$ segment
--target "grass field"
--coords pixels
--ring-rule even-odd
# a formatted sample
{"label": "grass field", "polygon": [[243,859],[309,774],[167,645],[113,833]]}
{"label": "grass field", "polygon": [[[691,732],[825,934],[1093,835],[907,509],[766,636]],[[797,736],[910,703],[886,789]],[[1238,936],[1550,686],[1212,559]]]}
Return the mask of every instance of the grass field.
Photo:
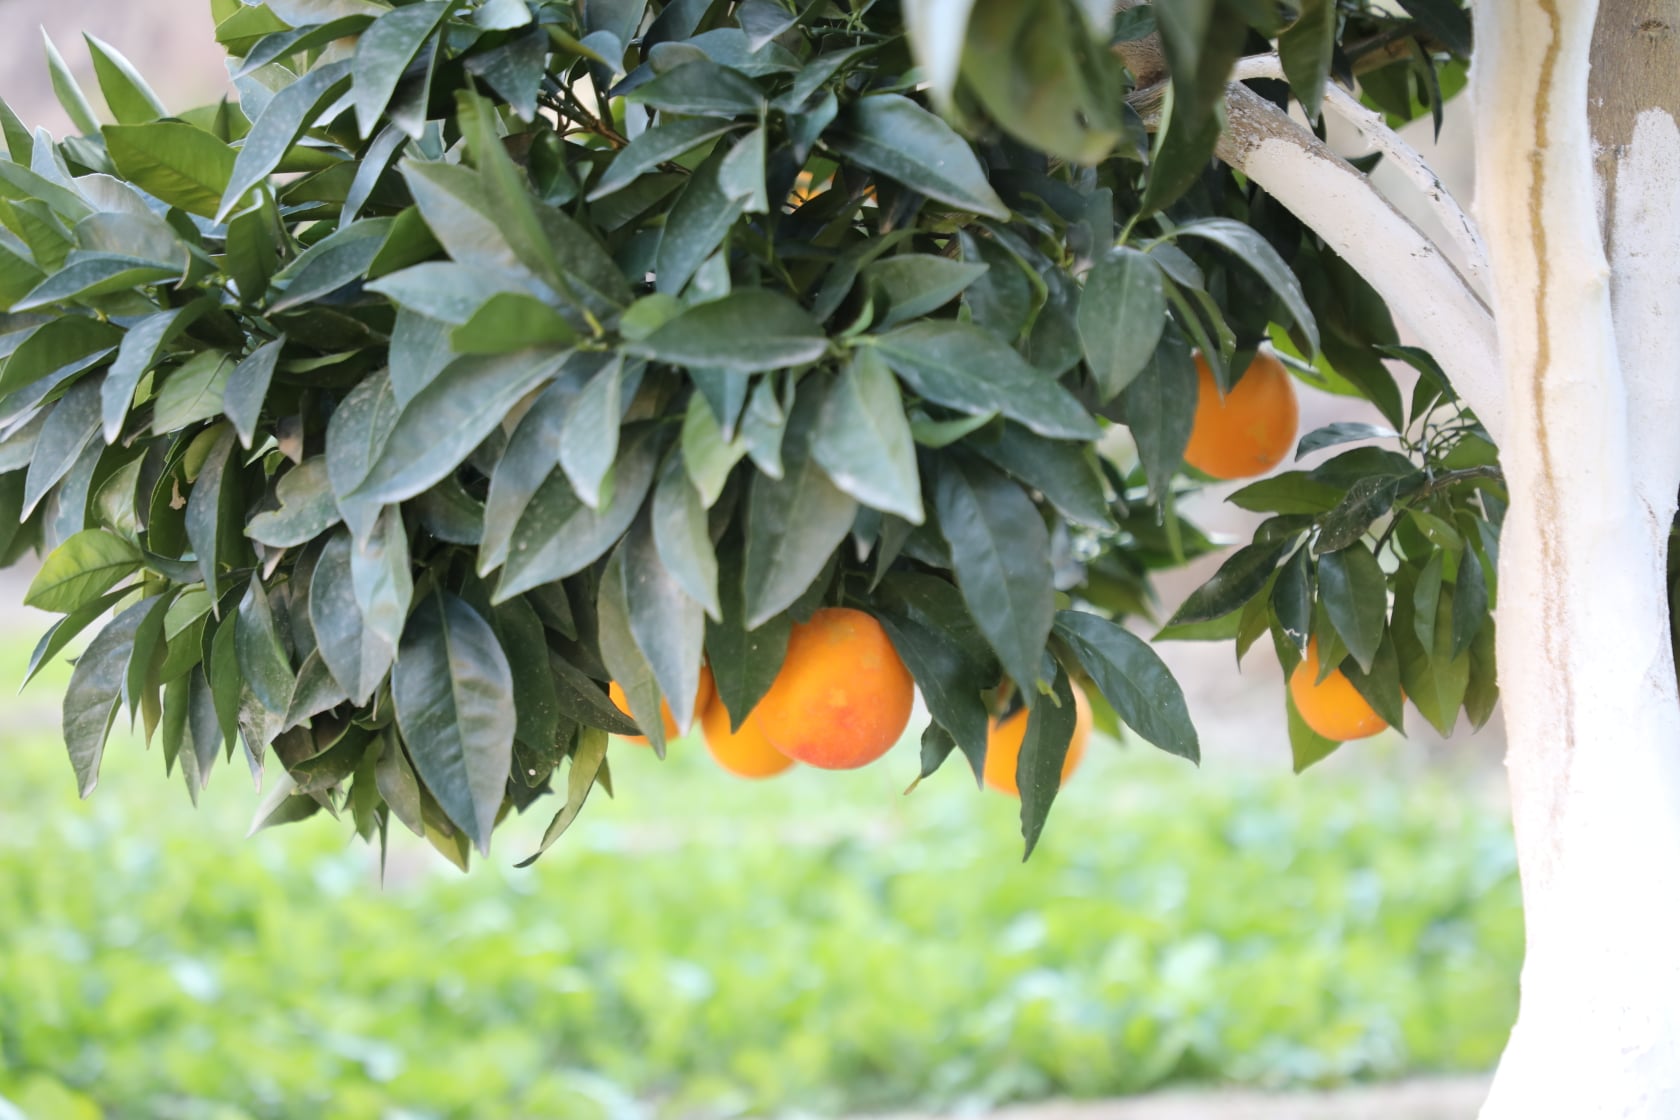
{"label": "grass field", "polygon": [[[350,827],[324,817],[243,838],[257,797],[241,765],[219,769],[199,811],[134,741],[114,741],[94,798],[81,803],[55,734],[58,670],[0,713],[0,1095],[31,1117],[704,1117],[811,1114],[1139,1092],[1166,1083],[1322,1084],[1491,1065],[1514,1016],[1521,927],[1510,838],[1499,813],[1446,777],[1418,778],[1390,747],[1364,747],[1371,764],[1294,778],[1211,764],[1202,772],[1148,750],[1100,743],[1057,808],[1034,860],[1021,866],[1014,802],[979,793],[955,763],[906,798],[913,747],[855,774],[796,773],[759,785],[727,778],[693,741],[675,745],[666,764],[628,743],[613,746],[616,800],[594,799],[573,831],[530,871],[510,868],[539,837],[546,812],[499,836],[492,860],[462,877],[411,835],[395,835],[383,888],[375,851],[348,841]],[[0,643],[0,682],[20,677],[29,635]]]}

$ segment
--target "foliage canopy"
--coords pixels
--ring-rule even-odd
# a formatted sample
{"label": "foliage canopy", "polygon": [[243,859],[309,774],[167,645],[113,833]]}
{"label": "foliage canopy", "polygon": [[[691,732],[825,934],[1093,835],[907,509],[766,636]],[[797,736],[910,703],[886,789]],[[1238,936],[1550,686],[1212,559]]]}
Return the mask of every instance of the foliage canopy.
{"label": "foliage canopy", "polygon": [[[211,0],[238,98],[172,115],[113,49],[89,39],[110,122],[102,125],[55,55],[54,83],[82,134],[56,140],[0,112],[0,559],[47,554],[28,601],[65,615],[36,650],[35,668],[114,611],[76,664],[63,732],[82,792],[92,791],[113,719],[136,716],[196,797],[219,755],[242,750],[253,772],[277,760],[271,821],[342,811],[370,839],[396,819],[464,865],[506,814],[559,789],[551,844],[608,775],[606,735],[642,728],[662,749],[661,697],[686,724],[703,663],[737,723],[770,687],[793,622],[834,603],[865,608],[884,624],[934,717],[921,745],[924,777],[958,750],[979,775],[989,713],[1025,703],[1022,824],[1029,852],[1045,823],[1072,728],[1070,678],[1093,684],[1101,720],[1193,761],[1200,749],[1179,688],[1152,649],[1115,620],[1149,614],[1148,574],[1213,547],[1178,516],[1200,353],[1226,388],[1268,340],[1308,379],[1373,401],[1392,429],[1342,423],[1306,436],[1300,454],[1338,449],[1330,460],[1246,486],[1232,500],[1270,516],[1162,633],[1236,639],[1240,654],[1266,633],[1289,670],[1311,637],[1396,727],[1403,694],[1437,727],[1487,718],[1495,699],[1489,600],[1501,505],[1492,447],[1427,354],[1400,347],[1381,301],[1292,216],[1210,159],[1231,62],[1276,40],[1290,82],[1255,85],[1315,112],[1329,76],[1358,73],[1368,100],[1401,117],[1440,109],[1469,45],[1452,4],[1395,16],[1357,3],[1208,0],[1111,12],[1109,3],[557,0]],[[1110,47],[1158,34],[1172,68],[1169,90],[1141,88]],[[1296,722],[1297,768],[1333,749]],[[1417,389],[1404,400],[1383,357],[1417,366]],[[635,725],[606,699],[609,678],[625,687]]]}

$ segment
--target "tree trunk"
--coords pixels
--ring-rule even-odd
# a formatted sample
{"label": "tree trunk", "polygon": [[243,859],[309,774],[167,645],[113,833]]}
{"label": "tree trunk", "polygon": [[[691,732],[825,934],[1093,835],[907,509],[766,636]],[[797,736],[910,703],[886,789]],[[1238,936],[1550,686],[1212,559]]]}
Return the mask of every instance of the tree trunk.
{"label": "tree trunk", "polygon": [[[1589,124],[1588,61],[1597,5],[1590,0],[1477,0],[1474,84],[1479,205],[1492,264],[1494,305],[1506,391],[1502,461],[1512,498],[1499,561],[1498,654],[1509,742],[1508,767],[1528,935],[1519,1017],[1482,1118],[1651,1118],[1680,1117],[1680,704],[1669,640],[1664,556],[1680,473],[1675,452],[1676,213],[1670,199],[1680,166],[1680,137],[1668,113],[1603,114],[1609,90],[1595,83],[1595,113]],[[1607,0],[1600,59],[1621,55],[1652,29],[1625,22],[1634,0]],[[1606,163],[1613,172],[1595,184],[1592,129],[1615,118],[1626,134]]]}

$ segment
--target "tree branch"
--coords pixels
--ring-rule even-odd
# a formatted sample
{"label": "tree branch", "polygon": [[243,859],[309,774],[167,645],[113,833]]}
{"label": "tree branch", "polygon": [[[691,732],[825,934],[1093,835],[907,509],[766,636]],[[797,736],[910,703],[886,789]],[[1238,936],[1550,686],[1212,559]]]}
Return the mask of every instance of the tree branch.
{"label": "tree branch", "polygon": [[[1388,306],[1440,363],[1457,390],[1498,443],[1504,428],[1504,392],[1494,320],[1487,305],[1438,247],[1371,184],[1370,180],[1286,114],[1244,86],[1232,84],[1225,100],[1228,122],[1215,155],[1265,190],[1316,234],[1375,288]],[[1159,84],[1134,93],[1129,100],[1150,129],[1158,128],[1164,91]]]}
{"label": "tree branch", "polygon": [[[1475,222],[1467,215],[1427,162],[1376,113],[1368,109],[1342,87],[1332,82],[1325,87],[1324,104],[1327,109],[1353,127],[1419,190],[1431,212],[1442,225],[1462,255],[1467,279],[1485,299],[1488,290],[1487,251]],[[1286,80],[1277,54],[1265,54],[1244,58],[1237,65],[1231,80],[1239,82],[1254,79]]]}

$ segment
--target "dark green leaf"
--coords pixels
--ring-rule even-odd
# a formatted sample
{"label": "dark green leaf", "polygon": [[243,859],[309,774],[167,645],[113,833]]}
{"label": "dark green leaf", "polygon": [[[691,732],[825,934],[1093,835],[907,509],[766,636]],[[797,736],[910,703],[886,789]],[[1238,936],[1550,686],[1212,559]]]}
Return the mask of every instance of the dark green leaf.
{"label": "dark green leaf", "polygon": [[1163,499],[1172,478],[1180,471],[1193,426],[1198,392],[1198,375],[1187,344],[1176,330],[1164,334],[1149,365],[1125,390],[1120,399],[1148,481],[1150,493],[1158,501]]}
{"label": "dark green leaf", "polygon": [[985,172],[967,143],[943,121],[896,93],[864,97],[853,104],[823,139],[837,154],[950,206],[1007,221],[1010,211],[989,184]]}
{"label": "dark green leaf", "polygon": [[1296,460],[1317,451],[1355,441],[1392,438],[1398,434],[1386,427],[1356,422],[1337,422],[1315,429],[1301,439],[1296,452]]}
{"label": "dark green leaf", "polygon": [[1178,237],[1193,236],[1214,242],[1234,254],[1252,269],[1282,301],[1315,352],[1320,347],[1317,324],[1295,273],[1265,238],[1250,226],[1228,218],[1201,218],[1179,225],[1174,234]]}
{"label": "dark green leaf", "polygon": [[1148,367],[1166,320],[1166,301],[1160,268],[1147,254],[1121,246],[1100,257],[1086,278],[1076,320],[1085,358],[1100,386],[1104,402],[1119,394]]}
{"label": "dark green leaf", "polygon": [[340,401],[329,422],[326,435],[326,454],[329,478],[347,524],[358,539],[366,536],[383,506],[379,500],[353,494],[365,481],[372,466],[379,459],[395,423],[400,409],[391,377],[382,372],[365,378]]}
{"label": "dark green leaf", "polygon": [[790,298],[766,289],[746,289],[690,309],[640,341],[626,342],[625,351],[674,365],[714,367],[748,373],[804,365],[824,357],[829,341],[818,323]]}
{"label": "dark green leaf", "polygon": [[1095,439],[1100,430],[1078,401],[1053,379],[1029,366],[1016,352],[979,327],[953,320],[927,320],[903,326],[877,338],[875,343],[888,365],[917,392],[930,401],[974,415],[1000,412],[1043,436],[1071,439]]}
{"label": "dark green leaf", "polygon": [[655,256],[654,267],[658,292],[674,295],[681,293],[705,263],[725,241],[738,218],[744,213],[749,200],[744,196],[732,196],[723,189],[720,178],[725,152],[715,151],[691,175],[666,217]]}
{"label": "dark green leaf", "polygon": [[1291,540],[1249,544],[1231,555],[1208,581],[1191,593],[1169,621],[1169,626],[1212,621],[1239,609],[1263,590],[1284,554],[1289,550]]}
{"label": "dark green leaf", "polygon": [[383,503],[397,502],[419,495],[451,472],[505,417],[514,404],[557,372],[565,356],[542,348],[501,355],[464,357],[452,363],[404,407],[365,476],[349,495]]}
{"label": "dark green leaf", "polygon": [[1453,600],[1451,657],[1455,658],[1471,648],[1473,643],[1489,619],[1486,580],[1481,562],[1473,549],[1465,549],[1461,555]]}
{"label": "dark green leaf", "polygon": [[615,354],[592,376],[572,405],[561,427],[559,439],[559,462],[579,499],[591,509],[599,509],[604,500],[610,500],[610,488],[604,486],[618,453],[622,415],[622,387],[624,372],[622,357]]}
{"label": "dark green leaf", "polygon": [[953,260],[937,255],[912,253],[880,258],[862,268],[862,277],[874,299],[877,327],[883,329],[928,315],[951,302],[987,272],[988,265]]}
{"label": "dark green leaf", "polygon": [[818,434],[823,401],[816,392],[801,392],[790,415],[782,451],[783,475],[778,479],[762,474],[753,479],[746,517],[746,545],[741,577],[744,581],[745,625],[753,630],[790,607],[811,587],[855,522],[857,503],[832,483],[815,459],[811,447]]}
{"label": "dark green leaf", "polygon": [[1038,437],[1013,423],[998,424],[988,435],[972,439],[969,445],[1008,473],[1039,492],[1069,520],[1100,531],[1112,531],[1114,526],[1096,453],[1087,445]]}
{"label": "dark green leaf", "polygon": [[166,310],[147,317],[126,332],[102,386],[102,424],[105,441],[113,444],[120,435],[137,387],[147,372],[153,368],[170,342],[210,307],[207,301],[196,301],[183,307]]}
{"label": "dark green leaf", "polygon": [[32,331],[9,356],[0,372],[0,400],[43,379],[51,378],[54,383],[94,364],[119,346],[124,332],[109,323],[79,316],[68,315],[54,318]]}
{"label": "dark green leaf", "polygon": [[630,624],[632,606],[626,582],[622,546],[613,552],[602,572],[597,598],[598,639],[601,658],[613,679],[621,688],[634,720],[659,757],[663,758],[666,745],[660,687],[650,664],[636,640]]}
{"label": "dark green leaf", "polygon": [[1356,480],[1335,508],[1322,521],[1319,542],[1320,551],[1336,551],[1353,545],[1363,537],[1374,520],[1390,512],[1398,490],[1397,480],[1391,477],[1369,477]]}
{"label": "dark green leaf", "polygon": [[625,187],[661,164],[674,160],[706,142],[724,134],[737,126],[737,122],[698,117],[683,119],[666,120],[640,134],[616,155],[606,171],[587,196],[589,202],[593,202]]}
{"label": "dark green leaf", "polygon": [[389,646],[398,647],[408,617],[414,589],[406,527],[399,507],[386,507],[378,516],[366,537],[357,539],[351,554],[351,576],[353,593],[366,625],[382,637]]}
{"label": "dark green leaf", "polygon": [[579,499],[561,471],[555,469],[533,495],[515,528],[503,576],[495,594],[498,602],[582,570],[605,554],[624,534],[639,511],[653,481],[659,459],[659,432],[649,429],[636,434],[622,446],[614,471],[613,498],[601,510],[591,510]]}
{"label": "dark green leaf", "polygon": [[101,390],[97,380],[83,380],[73,385],[54,407],[40,431],[27,472],[21,515],[27,517],[52,487],[69,474],[89,444],[96,439],[100,424]]}
{"label": "dark green leaf", "polygon": [[242,446],[248,450],[252,447],[257,423],[278,361],[287,339],[284,335],[261,346],[239,362],[229,375],[223,395],[223,410],[236,429]]}
{"label": "dark green leaf", "polygon": [[664,112],[684,116],[723,118],[757,115],[764,103],[763,96],[752,82],[731,70],[702,58],[676,66],[636,89],[626,98],[631,102]]}
{"label": "dark green leaf", "polygon": [[285,715],[295,686],[295,676],[287,653],[277,631],[269,596],[254,574],[239,607],[235,637],[235,652],[243,681],[260,703],[271,713]]}
{"label": "dark green leaf", "polygon": [[1287,688],[1285,694],[1289,734],[1293,759],[1293,770],[1297,775],[1335,752],[1343,744],[1320,735],[1309,727],[1301,717]]}
{"label": "dark green leaf", "polygon": [[65,694],[62,731],[83,799],[91,794],[97,783],[104,746],[117,712],[138,629],[149,616],[157,600],[149,598],[125,610],[95,636],[76,663]]}
{"label": "dark green leaf", "polygon": [[478,568],[480,575],[487,575],[505,562],[518,519],[558,462],[561,431],[575,393],[570,386],[560,383],[545,389],[518,424],[492,476],[486,502]]}
{"label": "dark green leaf", "polygon": [[225,525],[238,515],[232,507],[237,497],[236,481],[239,467],[233,460],[235,434],[231,427],[224,427],[211,446],[189,497],[186,512],[186,533],[196,558],[205,585],[212,599],[219,600],[219,579],[221,543],[225,534]]}
{"label": "dark green leaf", "polygon": [[361,137],[365,139],[371,135],[407,68],[450,9],[450,3],[430,2],[415,4],[386,12],[374,21],[359,37],[353,62],[354,81],[352,98]]}
{"label": "dark green leaf", "polygon": [[940,531],[951,548],[957,583],[975,619],[1010,676],[1022,689],[1031,689],[1038,680],[1040,662],[1054,618],[1053,583],[1048,533],[1037,509],[1020,486],[992,468],[959,458],[942,464],[936,487],[936,508]]}
{"label": "dark green leaf", "polygon": [[1355,545],[1339,551],[1320,553],[1318,569],[1319,592],[1331,620],[1351,654],[1364,672],[1370,673],[1383,634],[1388,608],[1387,580],[1376,557],[1366,548]]}
{"label": "dark green leaf", "polygon": [[917,683],[930,714],[967,757],[978,783],[984,767],[989,717],[982,695],[997,686],[1001,670],[958,587],[937,576],[896,572],[882,580],[875,594],[874,613]]}
{"label": "dark green leaf", "polygon": [[1017,762],[1016,778],[1021,797],[1021,824],[1025,844],[1024,859],[1030,856],[1040,837],[1052,803],[1060,788],[1062,771],[1077,721],[1077,709],[1067,672],[1058,665],[1051,694],[1032,693],[1028,719]]}
{"label": "dark green leaf", "polygon": [[705,628],[705,614],[699,602],[689,596],[660,558],[649,514],[643,513],[628,532],[621,556],[630,631],[653,673],[678,729],[687,729],[698,714],[694,704],[699,690]]}
{"label": "dark green leaf", "polygon": [[405,629],[392,679],[392,693],[397,719],[418,774],[448,818],[486,855],[510,772],[515,728],[513,674],[491,626],[463,600],[440,592],[421,602]]}
{"label": "dark green leaf", "polygon": [[811,455],[840,489],[867,506],[897,515],[917,526],[925,520],[914,442],[895,378],[874,349],[862,348],[854,352],[851,360],[828,395],[811,444]]}
{"label": "dark green leaf", "polygon": [[718,564],[708,525],[706,510],[686,473],[680,456],[673,455],[667,459],[654,494],[652,510],[652,530],[661,561],[688,596],[698,602],[714,622],[722,619],[718,582]]}
{"label": "dark green leaf", "polygon": [[1332,0],[1302,0],[1301,15],[1278,39],[1278,51],[1284,72],[1308,119],[1315,122],[1319,119],[1321,106],[1336,44],[1338,21],[1337,4]]}
{"label": "dark green leaf", "polygon": [[568,772],[567,800],[546,829],[538,851],[515,866],[526,868],[562,836],[581,811],[588,797],[604,770],[608,739],[606,732],[586,727],[581,733]]}
{"label": "dark green leaf", "polygon": [[1200,764],[1199,741],[1181,689],[1171,671],[1147,643],[1119,625],[1084,611],[1064,610],[1056,613],[1054,633],[1068,646],[1120,719],[1143,739],[1165,751]]}
{"label": "dark green leaf", "polygon": [[278,166],[286,153],[326,106],[350,86],[352,61],[342,60],[311,70],[277,93],[257,118],[239,150],[215,216],[217,221],[224,221],[250,189],[262,182]]}
{"label": "dark green leaf", "polygon": [[364,706],[383,680],[394,659],[396,647],[373,628],[366,625],[354,591],[351,563],[353,544],[348,534],[342,531],[330,537],[315,566],[309,589],[309,617],[323,661],[354,703]]}
{"label": "dark green leaf", "polygon": [[275,490],[279,508],[258,514],[246,526],[246,535],[263,544],[276,548],[289,548],[304,544],[316,538],[342,519],[329,482],[325,456],[315,456],[281,477]]}

